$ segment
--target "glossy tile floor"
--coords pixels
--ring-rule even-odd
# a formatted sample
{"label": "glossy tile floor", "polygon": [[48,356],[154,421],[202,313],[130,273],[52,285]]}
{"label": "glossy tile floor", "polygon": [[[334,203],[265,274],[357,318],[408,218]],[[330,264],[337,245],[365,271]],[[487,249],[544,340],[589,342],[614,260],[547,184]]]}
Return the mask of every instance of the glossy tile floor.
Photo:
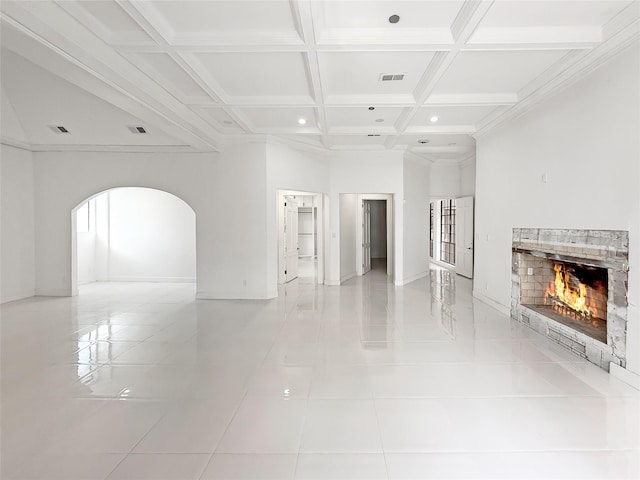
{"label": "glossy tile floor", "polygon": [[284,286],[277,301],[195,301],[193,284],[90,284],[75,298],[35,298],[2,305],[2,479],[406,479],[451,478],[639,478],[640,393],[612,379],[604,372],[472,298],[470,281],[435,268],[430,276],[401,288],[393,287],[383,271],[375,270],[340,287],[315,286],[306,278]]}

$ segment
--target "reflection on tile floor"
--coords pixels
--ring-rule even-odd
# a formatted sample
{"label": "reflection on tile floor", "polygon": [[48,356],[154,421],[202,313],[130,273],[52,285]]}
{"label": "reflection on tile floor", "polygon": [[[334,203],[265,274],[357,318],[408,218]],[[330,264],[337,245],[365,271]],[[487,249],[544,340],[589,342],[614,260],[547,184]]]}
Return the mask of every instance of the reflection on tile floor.
{"label": "reflection on tile floor", "polygon": [[2,479],[248,479],[627,478],[640,478],[640,394],[592,365],[471,297],[471,282],[435,267],[430,276],[402,287],[394,287],[382,270],[375,270],[340,287],[323,287],[301,279],[282,286],[279,299],[267,301],[195,301],[193,284],[96,283],[82,287],[79,298],[34,298],[2,305]]}

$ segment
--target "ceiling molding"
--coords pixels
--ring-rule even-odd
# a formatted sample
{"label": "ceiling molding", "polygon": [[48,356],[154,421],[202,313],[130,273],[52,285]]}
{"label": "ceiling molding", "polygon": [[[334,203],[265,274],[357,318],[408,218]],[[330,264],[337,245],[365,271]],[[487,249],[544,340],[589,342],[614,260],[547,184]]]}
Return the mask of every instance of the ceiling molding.
{"label": "ceiling molding", "polygon": [[545,83],[538,86],[535,90],[527,91],[527,96],[521,99],[518,104],[512,106],[496,117],[485,120],[478,125],[478,131],[474,134],[474,138],[481,138],[505,122],[523,115],[532,109],[539,103],[572,84],[587,76],[629,46],[640,39],[640,12],[631,10],[637,16],[624,24],[627,24],[623,29],[589,52],[579,56],[578,60],[551,78]]}
{"label": "ceiling molding", "polygon": [[0,138],[0,144],[20,149],[29,151],[33,151],[32,145],[27,142],[2,135]]}
{"label": "ceiling molding", "polygon": [[328,126],[324,104],[325,96],[322,83],[319,60],[316,48],[316,33],[310,4],[308,0],[302,1],[291,0],[295,22],[298,27],[302,37],[308,47],[306,58],[308,88],[312,95],[318,107],[316,113],[318,120],[323,146],[329,147],[328,132]]}
{"label": "ceiling molding", "polygon": [[504,105],[511,105],[518,102],[518,95],[515,93],[503,93],[491,94],[480,93],[476,94],[431,94],[424,103],[425,106],[435,105],[444,106],[474,106],[493,105],[497,106]]}
{"label": "ceiling molding", "polygon": [[110,152],[133,153],[201,153],[189,145],[99,145],[63,144],[30,144],[30,150],[34,152]]}
{"label": "ceiling molding", "polygon": [[467,134],[471,135],[477,131],[474,125],[423,125],[421,126],[409,126],[404,129],[404,135],[419,134]]}
{"label": "ceiling molding", "polygon": [[[361,5],[338,4],[331,0],[273,0],[275,8],[256,4],[259,15],[240,15],[253,7],[239,4],[236,0],[221,0],[212,8],[208,2],[162,4],[160,0],[104,0],[101,4],[80,0],[43,0],[39,2],[11,1],[0,3],[4,47],[172,137],[194,151],[218,150],[225,143],[260,138],[310,145],[312,149],[378,151],[410,149],[418,155],[457,154],[457,161],[466,161],[470,151],[442,152],[406,145],[403,136],[446,135],[480,136],[531,109],[536,103],[591,72],[639,37],[640,2],[632,1],[624,8],[596,2],[557,8],[555,1],[538,5],[530,19],[498,0],[469,0],[425,6],[424,2],[405,2],[400,24],[388,24],[385,1]],[[526,66],[526,52],[556,51],[568,52],[550,66],[546,62],[532,63],[528,84],[521,86],[501,59],[507,57]],[[301,128],[278,118],[280,112],[313,108],[316,120]],[[505,88],[491,88],[490,78],[475,82],[472,68],[504,68]],[[411,74],[410,83],[374,83],[379,72],[385,72],[388,64],[391,73]],[[440,124],[428,124],[426,113],[444,106]],[[456,87],[442,88],[443,79],[460,77]],[[380,107],[380,118],[367,111],[363,107]],[[563,54],[549,52],[538,56],[552,60]],[[416,19],[429,13],[429,21],[419,25]],[[353,62],[353,78],[343,78]],[[210,22],[204,21],[213,11],[220,14]],[[600,25],[617,7],[622,10]],[[484,54],[473,52],[513,52],[508,54]],[[368,133],[382,136],[377,139],[365,138]]]}
{"label": "ceiling molding", "polygon": [[[203,150],[217,150],[215,132],[200,133],[200,129],[189,123],[195,121],[197,126],[195,114],[162,88],[87,30],[77,28],[76,20],[71,17],[62,15],[64,11],[51,2],[23,2],[18,4],[5,2],[0,18],[18,34],[24,36],[20,39],[10,38],[10,45],[7,45],[7,28],[3,28],[3,44],[17,53],[68,81],[136,116],[163,130],[162,123],[169,122],[177,126],[181,131],[171,133]],[[30,39],[91,76],[93,81],[74,75],[56,59],[46,63],[24,41],[25,37]],[[69,32],[70,37],[51,29],[50,22],[60,26],[63,32]],[[120,99],[104,88],[105,84],[119,94]],[[163,121],[158,123],[156,116],[160,116]],[[33,11],[24,10],[29,7],[33,7]]]}
{"label": "ceiling molding", "polygon": [[486,28],[478,29],[468,41],[467,45],[498,44],[509,45],[530,44],[534,43],[546,45],[561,44],[596,45],[602,41],[602,28],[599,26],[575,26],[571,27],[564,26],[560,27],[536,27]]}

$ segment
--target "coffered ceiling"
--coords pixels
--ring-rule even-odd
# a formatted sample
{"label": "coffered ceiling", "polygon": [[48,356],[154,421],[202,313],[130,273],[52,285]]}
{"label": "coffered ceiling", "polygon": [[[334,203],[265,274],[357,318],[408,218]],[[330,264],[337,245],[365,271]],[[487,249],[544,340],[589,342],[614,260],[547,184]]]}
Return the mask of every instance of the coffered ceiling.
{"label": "coffered ceiling", "polygon": [[[271,136],[308,148],[323,150],[404,149],[430,160],[462,161],[474,155],[476,137],[528,110],[535,103],[580,78],[639,37],[640,9],[639,1],[527,0],[421,0],[208,0],[194,1],[108,0],[20,1],[2,0],[3,88],[25,127],[28,143],[36,149],[63,143],[71,149],[89,144],[120,149],[131,145],[199,151],[218,150],[227,142]],[[134,135],[124,127],[133,123],[144,126],[152,136]],[[64,123],[70,135],[52,137],[50,126]],[[49,99],[64,90],[68,102]],[[20,82],[20,75],[31,75],[29,82]],[[33,68],[47,71],[40,76]],[[391,24],[393,14],[400,19]]]}

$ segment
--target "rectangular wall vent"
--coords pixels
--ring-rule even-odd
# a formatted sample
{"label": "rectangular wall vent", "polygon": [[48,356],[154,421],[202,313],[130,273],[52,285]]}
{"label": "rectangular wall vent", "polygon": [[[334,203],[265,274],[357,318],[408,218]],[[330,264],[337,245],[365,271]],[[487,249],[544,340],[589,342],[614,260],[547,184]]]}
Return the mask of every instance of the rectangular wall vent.
{"label": "rectangular wall vent", "polygon": [[145,128],[146,127],[140,126],[128,126],[128,128],[132,133],[137,134],[146,134],[148,133]]}
{"label": "rectangular wall vent", "polygon": [[49,125],[49,127],[54,133],[59,134],[68,134],[70,133],[66,127],[59,125]]}
{"label": "rectangular wall vent", "polygon": [[404,79],[405,75],[404,73],[390,74],[382,73],[384,74],[380,74],[379,81],[383,82],[392,81],[400,81]]}

